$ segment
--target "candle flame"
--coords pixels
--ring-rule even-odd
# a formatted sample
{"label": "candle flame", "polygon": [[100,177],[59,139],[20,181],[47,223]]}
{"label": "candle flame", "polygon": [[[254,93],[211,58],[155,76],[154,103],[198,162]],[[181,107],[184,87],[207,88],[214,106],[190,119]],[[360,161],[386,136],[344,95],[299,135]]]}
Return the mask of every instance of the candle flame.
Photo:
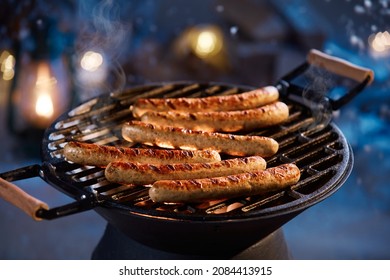
{"label": "candle flame", "polygon": [[39,116],[47,118],[51,118],[53,116],[54,112],[53,103],[52,99],[49,94],[43,93],[38,96],[35,108],[35,110],[38,116]]}
{"label": "candle flame", "polygon": [[54,112],[54,106],[52,98],[53,91],[54,91],[57,83],[56,79],[50,75],[50,70],[48,64],[40,64],[37,70],[37,79],[35,84],[35,88],[34,92],[36,100],[35,105],[35,111],[37,116],[44,118],[49,119],[53,116]]}

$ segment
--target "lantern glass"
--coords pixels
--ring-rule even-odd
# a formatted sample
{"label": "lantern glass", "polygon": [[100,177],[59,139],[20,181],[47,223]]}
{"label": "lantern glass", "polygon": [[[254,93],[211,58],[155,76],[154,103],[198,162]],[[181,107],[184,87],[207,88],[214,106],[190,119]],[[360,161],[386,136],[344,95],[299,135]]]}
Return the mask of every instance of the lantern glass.
{"label": "lantern glass", "polygon": [[22,58],[22,64],[17,74],[17,78],[11,97],[14,114],[12,122],[13,130],[17,132],[31,128],[44,129],[48,126],[62,113],[70,106],[71,100],[71,92],[69,72],[66,61],[61,57],[55,59],[45,60],[44,59],[34,60],[26,56]]}
{"label": "lantern glass", "polygon": [[37,136],[36,138],[40,139],[44,130],[61,114],[71,107],[74,101],[75,94],[72,79],[73,68],[71,60],[72,54],[72,35],[59,31],[57,21],[48,17],[42,16],[30,21],[25,31],[27,35],[14,42],[13,49],[15,53],[15,71],[8,100],[8,127],[11,132],[22,137]]}

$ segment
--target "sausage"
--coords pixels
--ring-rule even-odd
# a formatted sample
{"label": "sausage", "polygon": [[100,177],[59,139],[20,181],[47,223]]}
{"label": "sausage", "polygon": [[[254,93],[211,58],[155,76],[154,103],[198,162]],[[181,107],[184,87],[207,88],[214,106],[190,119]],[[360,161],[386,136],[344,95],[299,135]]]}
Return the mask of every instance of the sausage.
{"label": "sausage", "polygon": [[248,92],[224,96],[215,96],[195,98],[171,98],[161,99],[163,98],[138,99],[131,107],[134,118],[139,118],[147,111],[172,111],[172,110],[188,112],[224,111],[243,110],[259,107],[276,101],[279,97],[279,93],[276,87],[272,86],[262,87]]}
{"label": "sausage", "polygon": [[248,131],[280,124],[289,118],[289,107],[284,103],[279,101],[274,103],[262,106],[258,108],[245,110],[224,112],[180,112],[174,111],[164,112],[148,111],[141,117],[141,121],[159,125],[163,125],[183,127],[196,130],[200,130],[212,132],[227,132]]}
{"label": "sausage", "polygon": [[122,136],[127,140],[131,142],[141,143],[163,147],[178,148],[186,150],[192,150],[196,149],[205,150],[215,150],[219,152],[235,156],[251,156],[255,155],[265,157],[273,156],[277,151],[279,147],[278,142],[271,138],[263,136],[254,136],[227,134],[214,132],[197,131],[188,129],[168,126],[163,126],[155,125],[138,121],[131,121],[126,123],[122,127]]}
{"label": "sausage", "polygon": [[266,169],[261,171],[244,173],[220,177],[199,179],[183,180],[163,180],[155,182],[149,190],[149,195],[152,200],[156,202],[164,202],[183,203],[200,202],[210,200],[214,200],[230,198],[242,196],[248,196],[266,194],[275,191],[279,191],[295,184],[300,180],[300,169],[294,164],[284,164],[279,166]]}
{"label": "sausage", "polygon": [[179,150],[149,149],[137,148],[132,148],[109,146],[72,141],[66,144],[63,151],[64,157],[68,160],[79,164],[103,167],[107,166],[110,162],[119,160],[132,161],[136,161],[141,163],[162,164],[175,163],[182,162],[186,163],[201,162],[203,163],[220,161],[221,159],[219,153],[213,150],[204,150],[206,151],[197,150],[193,151]]}
{"label": "sausage", "polygon": [[257,156],[249,157],[228,159],[212,163],[183,163],[156,165],[154,164],[141,164],[137,162],[124,162],[122,161],[112,162],[105,168],[105,176],[108,181],[118,183],[144,185],[151,184],[159,180],[173,180],[186,179],[205,178],[223,176],[253,171],[264,170],[266,166],[265,160],[261,157]]}

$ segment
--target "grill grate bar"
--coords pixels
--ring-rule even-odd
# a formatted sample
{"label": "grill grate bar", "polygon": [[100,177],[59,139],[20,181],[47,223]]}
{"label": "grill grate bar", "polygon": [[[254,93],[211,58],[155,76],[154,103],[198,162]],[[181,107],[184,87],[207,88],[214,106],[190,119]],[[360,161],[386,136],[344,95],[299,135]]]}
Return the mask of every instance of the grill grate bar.
{"label": "grill grate bar", "polygon": [[267,197],[263,199],[261,199],[244,207],[241,208],[241,211],[246,212],[252,211],[261,207],[262,207],[267,204],[275,201],[281,198],[282,198],[285,193],[284,191],[283,191]]}
{"label": "grill grate bar", "polygon": [[170,85],[159,86],[161,87],[153,86],[152,86],[144,88],[144,91],[130,91],[123,93],[112,95],[115,99],[119,100],[121,105],[124,106],[130,106],[136,99],[141,98],[152,98],[160,96],[162,96],[166,94],[175,88],[176,87],[172,84],[168,84]]}
{"label": "grill grate bar", "polygon": [[149,199],[148,194],[148,190],[144,188],[140,189],[137,188],[130,192],[129,191],[125,191],[117,193],[113,195],[112,194],[112,199],[117,200],[119,200],[123,202],[130,201],[133,203],[136,203],[144,200]]}

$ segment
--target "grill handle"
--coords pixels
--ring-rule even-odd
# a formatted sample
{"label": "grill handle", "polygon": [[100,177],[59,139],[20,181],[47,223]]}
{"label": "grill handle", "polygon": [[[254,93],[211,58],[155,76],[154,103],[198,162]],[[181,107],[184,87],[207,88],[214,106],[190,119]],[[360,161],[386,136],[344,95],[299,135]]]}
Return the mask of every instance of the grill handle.
{"label": "grill handle", "polygon": [[289,83],[295,78],[306,72],[310,66],[315,66],[324,69],[329,72],[337,75],[341,77],[349,78],[359,83],[343,95],[337,99],[335,99],[324,97],[326,103],[328,102],[333,110],[337,110],[349,102],[367,86],[373,82],[374,78],[374,73],[371,69],[359,66],[340,58],[326,54],[317,50],[313,49],[307,54],[306,61],[279,80],[277,87],[283,95],[284,94],[287,98],[296,99],[301,99],[303,90],[307,90],[299,86]]}
{"label": "grill handle", "polygon": [[307,55],[307,62],[311,65],[326,69],[326,70],[335,74],[349,78],[361,83],[368,79],[367,85],[371,83],[374,79],[374,72],[370,69],[355,65],[343,59],[333,56],[324,53],[314,49],[311,49]]}
{"label": "grill handle", "polygon": [[44,175],[40,165],[37,164],[24,167],[3,173],[0,174],[0,197],[23,211],[32,218],[37,221],[44,219],[48,220],[65,216],[89,210],[95,207],[97,200],[85,195],[82,195],[80,200],[62,206],[49,209],[49,206],[44,202],[32,196],[11,182],[23,179],[31,178],[40,176],[41,178]]}

